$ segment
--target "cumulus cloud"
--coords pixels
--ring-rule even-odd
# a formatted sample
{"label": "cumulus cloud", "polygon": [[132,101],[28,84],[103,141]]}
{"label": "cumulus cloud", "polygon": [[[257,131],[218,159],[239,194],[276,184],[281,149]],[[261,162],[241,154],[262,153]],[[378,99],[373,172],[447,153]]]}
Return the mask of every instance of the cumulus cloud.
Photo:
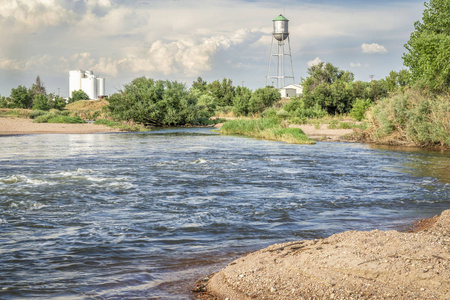
{"label": "cumulus cloud", "polygon": [[312,67],[312,66],[320,64],[323,61],[318,57],[314,58],[316,59],[307,62],[308,67]]}
{"label": "cumulus cloud", "polygon": [[388,52],[386,48],[382,45],[380,45],[376,43],[369,44],[363,43],[361,46],[362,52],[368,54],[383,54]]}
{"label": "cumulus cloud", "polygon": [[8,30],[19,31],[26,31],[39,29],[39,26],[53,26],[67,21],[72,14],[55,0],[8,0],[0,2],[0,25],[4,26],[8,26]]}
{"label": "cumulus cloud", "polygon": [[51,61],[51,57],[48,55],[40,55],[38,56],[33,56],[27,59],[23,60],[19,60],[7,58],[0,58],[0,69],[21,71],[34,70],[41,68],[45,68]]}
{"label": "cumulus cloud", "polygon": [[137,72],[157,72],[165,75],[181,73],[187,76],[195,76],[199,75],[203,72],[211,70],[214,56],[217,52],[228,49],[233,46],[247,42],[249,39],[253,40],[252,31],[247,29],[240,29],[228,36],[224,35],[214,36],[199,40],[191,39],[187,39],[170,42],[164,42],[160,40],[154,42],[146,53],[142,55],[136,54],[127,57],[119,62],[121,66],[128,71]]}
{"label": "cumulus cloud", "polygon": [[[270,49],[272,26],[271,20],[277,15],[271,2],[261,0],[253,1],[230,0],[216,1],[199,0],[173,1],[73,0],[0,0],[0,77],[8,78],[8,70],[24,71],[23,74],[47,71],[55,76],[64,77],[70,69],[91,69],[95,72],[117,77],[118,82],[128,80],[133,76],[165,77],[172,79],[191,79],[197,76],[216,78],[227,76],[236,81],[244,79],[253,89],[263,80],[258,79],[261,70],[266,68]],[[325,56],[339,65],[344,50],[360,44],[361,38],[369,35],[374,41],[385,37],[389,44],[373,49],[373,44],[364,46],[363,53],[387,53],[386,47],[394,48],[392,36],[398,37],[400,33],[407,32],[413,21],[421,17],[422,3],[413,4],[394,1],[386,6],[368,9],[365,5],[349,6],[326,3],[322,5],[293,3],[286,15],[290,21],[289,25],[293,60],[305,66],[307,55]],[[308,62],[308,67],[321,62],[320,57]],[[0,89],[8,84],[0,82]],[[296,73],[305,71],[302,66]]]}

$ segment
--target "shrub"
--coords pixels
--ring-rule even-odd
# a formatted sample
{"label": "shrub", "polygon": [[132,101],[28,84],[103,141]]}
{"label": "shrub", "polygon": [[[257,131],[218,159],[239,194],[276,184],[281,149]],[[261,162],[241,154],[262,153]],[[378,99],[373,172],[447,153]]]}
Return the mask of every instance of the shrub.
{"label": "shrub", "polygon": [[110,127],[114,127],[118,124],[115,122],[110,120],[104,119],[99,119],[94,122],[95,125],[104,125]]}
{"label": "shrub", "polygon": [[34,119],[40,116],[42,116],[50,113],[47,111],[38,110],[34,110],[30,112],[29,117],[32,119]]}
{"label": "shrub", "polygon": [[378,142],[389,143],[407,143],[419,146],[425,146],[438,145],[444,147],[450,147],[450,95],[445,96],[430,94],[423,94],[422,92],[413,90],[408,90],[403,93],[398,93],[389,98],[382,99],[368,111],[369,128],[365,131],[369,138]]}
{"label": "shrub", "polygon": [[79,117],[63,116],[55,116],[47,120],[48,123],[70,123],[72,124],[85,123],[85,121]]}
{"label": "shrub", "polygon": [[360,99],[356,99],[356,100],[353,104],[353,106],[350,112],[350,115],[355,119],[358,121],[362,121],[364,118],[366,112],[370,107],[373,103],[368,99],[364,100]]}

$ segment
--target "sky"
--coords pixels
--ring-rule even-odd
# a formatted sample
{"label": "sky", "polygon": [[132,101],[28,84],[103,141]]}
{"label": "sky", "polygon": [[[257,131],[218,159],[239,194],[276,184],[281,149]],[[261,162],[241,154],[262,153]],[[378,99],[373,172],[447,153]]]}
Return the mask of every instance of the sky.
{"label": "sky", "polygon": [[414,28],[414,22],[420,20],[424,9],[423,0],[375,0],[369,1],[345,0],[341,1],[321,0],[280,0],[274,1],[254,0],[73,0],[0,0],[0,96],[9,96],[12,88],[22,85],[30,88],[38,75],[48,91],[67,98],[69,87],[69,71],[78,69],[91,70],[97,75],[106,78],[106,93],[111,94],[120,90],[135,78],[143,76],[150,78],[183,82],[188,88],[198,76],[209,82],[229,77],[235,85],[244,85],[254,90],[265,86],[268,69],[272,36],[272,20],[282,13],[289,21],[289,32],[295,83],[307,77],[307,68],[317,62],[329,62],[340,69],[353,72],[356,80],[369,81],[369,74],[378,79],[386,77],[391,70],[398,71],[403,69],[402,55],[405,51],[404,46]]}

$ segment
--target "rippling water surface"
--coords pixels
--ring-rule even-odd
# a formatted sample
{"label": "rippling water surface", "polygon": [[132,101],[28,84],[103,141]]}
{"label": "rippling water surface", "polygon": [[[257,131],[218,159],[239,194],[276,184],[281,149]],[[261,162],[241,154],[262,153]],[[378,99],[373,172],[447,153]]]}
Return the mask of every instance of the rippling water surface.
{"label": "rippling water surface", "polygon": [[38,135],[0,137],[0,299],[32,298],[53,299],[191,299],[189,289],[194,280],[221,268],[235,256],[278,242],[324,237],[347,230],[362,230],[398,228],[416,219],[437,214],[450,207],[450,157],[449,153],[372,148],[366,145],[341,143],[319,143],[315,145],[297,145],[214,134],[205,129],[178,129],[136,134]]}

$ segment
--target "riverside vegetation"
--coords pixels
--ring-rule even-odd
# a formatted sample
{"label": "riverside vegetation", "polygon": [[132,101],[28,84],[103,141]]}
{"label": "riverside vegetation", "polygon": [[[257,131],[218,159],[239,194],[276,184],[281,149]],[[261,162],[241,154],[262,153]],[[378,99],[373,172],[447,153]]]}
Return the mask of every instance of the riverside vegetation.
{"label": "riverside vegetation", "polygon": [[[34,113],[39,115],[36,121],[41,122],[51,121],[78,122],[81,118],[95,120],[100,124],[117,127],[121,126],[124,130],[142,130],[154,126],[210,125],[220,121],[214,120],[221,116],[237,118],[223,127],[221,132],[303,143],[312,143],[301,134],[301,130],[288,128],[288,124],[298,124],[326,122],[331,118],[351,117],[354,121],[329,125],[354,127],[355,121],[362,122],[355,130],[354,138],[365,141],[387,144],[450,148],[450,67],[448,63],[450,56],[450,0],[430,0],[425,6],[422,20],[415,23],[415,29],[405,47],[407,51],[403,56],[404,65],[409,70],[392,71],[383,79],[367,82],[355,81],[352,72],[341,70],[330,63],[322,62],[309,68],[307,78],[302,79],[303,93],[289,100],[281,99],[279,91],[270,86],[253,91],[243,86],[233,86],[231,79],[216,80],[209,83],[199,77],[188,90],[184,84],[173,81],[155,80],[143,77],[137,78],[103,102],[103,107],[92,112],[68,109],[62,98],[53,94],[47,94],[39,76],[29,90],[23,86],[11,90],[11,97],[0,97],[0,108],[20,109],[31,109],[41,111],[52,111],[54,115],[43,116],[47,113]],[[76,102],[89,98],[82,91],[76,91],[68,102]]]}

